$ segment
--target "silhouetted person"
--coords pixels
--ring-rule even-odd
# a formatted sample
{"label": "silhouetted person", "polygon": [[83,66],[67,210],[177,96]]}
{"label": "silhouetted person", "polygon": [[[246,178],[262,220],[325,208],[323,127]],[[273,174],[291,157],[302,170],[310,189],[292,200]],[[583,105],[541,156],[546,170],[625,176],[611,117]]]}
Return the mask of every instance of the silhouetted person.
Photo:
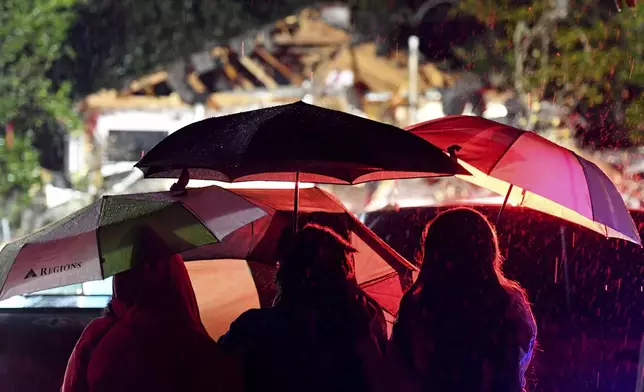
{"label": "silhouetted person", "polygon": [[518,284],[504,277],[496,233],[485,217],[476,211],[468,208],[457,208],[442,213],[427,225],[423,237],[422,266],[418,279],[402,299],[398,319],[394,325],[388,361],[392,367],[397,389],[402,390],[441,392],[518,392],[525,388],[525,373],[531,358],[536,339],[536,325],[525,292]]}
{"label": "silhouetted person", "polygon": [[144,245],[137,248],[137,259],[143,260],[130,270],[115,275],[113,281],[113,296],[104,316],[94,320],[87,326],[75,347],[68,364],[61,392],[137,392],[144,391],[167,392],[198,391],[242,391],[240,372],[210,337],[201,321],[195,296],[190,279],[182,258],[169,252],[164,243],[148,231],[143,236]]}
{"label": "silhouetted person", "polygon": [[276,278],[278,292],[273,308],[248,310],[232,323],[229,331],[220,340],[221,346],[242,358],[245,385],[248,391],[312,392],[319,391],[366,391],[373,371],[369,366],[382,354],[379,342],[387,341],[383,310],[374,305],[356,283],[353,253],[357,251],[345,240],[329,228],[309,223],[294,236],[284,257],[280,263]]}

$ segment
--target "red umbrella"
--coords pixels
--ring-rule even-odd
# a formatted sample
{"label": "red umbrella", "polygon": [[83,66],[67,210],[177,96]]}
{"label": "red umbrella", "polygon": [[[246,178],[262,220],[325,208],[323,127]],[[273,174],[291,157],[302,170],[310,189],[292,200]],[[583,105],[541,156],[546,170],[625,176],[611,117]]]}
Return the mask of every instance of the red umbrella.
{"label": "red umbrella", "polygon": [[461,178],[506,196],[505,202],[535,209],[583,226],[609,237],[624,239],[641,245],[639,233],[619,192],[604,172],[593,163],[566,149],[534,133],[507,126],[481,117],[467,116],[451,116],[411,126],[408,130],[447,151],[473,175]]}
{"label": "red umbrella", "polygon": [[[392,316],[397,315],[399,300],[411,281],[411,274],[418,269],[400,255],[350,213],[346,209],[337,199],[319,188],[300,189],[299,226],[312,222],[329,226],[348,239],[359,250],[355,257],[356,277],[358,284]],[[200,260],[225,259],[246,260],[252,273],[261,306],[271,306],[274,295],[274,274],[280,255],[279,244],[283,233],[290,233],[294,207],[292,201],[292,189],[229,189],[233,193],[246,199],[269,214],[234,231],[217,244],[204,246],[182,254],[185,261]],[[223,286],[216,289],[222,292],[233,291],[229,286],[237,284],[227,280]],[[222,270],[217,274],[226,280],[227,272]]]}

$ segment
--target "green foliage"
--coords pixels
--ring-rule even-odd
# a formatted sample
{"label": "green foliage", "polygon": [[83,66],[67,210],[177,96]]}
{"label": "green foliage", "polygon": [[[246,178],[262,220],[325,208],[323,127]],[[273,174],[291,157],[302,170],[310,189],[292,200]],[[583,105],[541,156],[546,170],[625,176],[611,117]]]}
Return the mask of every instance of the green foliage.
{"label": "green foliage", "polygon": [[[634,11],[630,12],[622,12],[618,17],[620,23],[623,27],[625,45],[632,57],[627,59],[628,63],[623,63],[619,69],[621,73],[621,77],[628,80],[633,84],[639,86],[644,86],[644,4],[640,3]],[[626,124],[632,130],[631,137],[638,143],[644,143],[644,92],[640,92],[629,105],[625,112]]]}
{"label": "green foliage", "polygon": [[[471,14],[491,27],[496,26],[493,44],[479,40],[456,52],[470,63],[476,71],[487,73],[505,73],[507,86],[521,86],[536,97],[570,105],[587,98],[592,105],[611,99],[620,100],[626,85],[644,86],[644,5],[625,9],[618,13],[615,8],[599,6],[596,1],[588,0],[572,2],[568,15],[557,23],[545,24],[544,34],[539,34],[539,27],[543,16],[551,10],[551,3],[540,1],[519,1],[465,0],[460,3],[458,12]],[[516,75],[516,47],[513,39],[519,24],[525,24],[527,31],[522,44],[531,39],[526,51],[521,74]],[[634,131],[642,121],[642,98],[641,94],[626,110],[626,123]],[[640,138],[635,130],[632,138]]]}
{"label": "green foliage", "polygon": [[63,46],[69,25],[73,20],[74,14],[71,8],[77,0],[4,0],[0,6],[0,89],[0,124],[4,124],[19,117],[28,116],[25,112],[25,108],[36,107],[44,109],[46,113],[60,119],[70,119],[74,117],[68,95],[70,84],[65,82],[55,89],[47,74],[53,64],[67,49]]}
{"label": "green foliage", "polygon": [[634,142],[638,144],[644,144],[644,94],[639,94],[635,101],[630,104],[626,110],[625,114],[626,120],[626,124],[629,128],[631,130],[630,135]]}
{"label": "green foliage", "polygon": [[13,138],[15,139],[10,147],[5,139],[0,137],[0,196],[0,217],[8,217],[11,222],[17,220],[20,212],[24,206],[29,203],[32,191],[40,184],[40,170],[38,152],[33,148],[29,137],[18,137]]}
{"label": "green foliage", "polygon": [[47,75],[53,64],[68,50],[64,45],[68,29],[75,16],[72,7],[77,0],[3,0],[0,4],[0,128],[12,121],[15,128],[15,141],[12,147],[7,146],[4,138],[0,140],[0,215],[7,214],[15,218],[16,211],[20,211],[29,202],[31,189],[40,184],[38,154],[31,145],[31,134],[53,120],[62,122],[74,127],[76,118],[69,97],[70,83],[66,82],[55,86]]}

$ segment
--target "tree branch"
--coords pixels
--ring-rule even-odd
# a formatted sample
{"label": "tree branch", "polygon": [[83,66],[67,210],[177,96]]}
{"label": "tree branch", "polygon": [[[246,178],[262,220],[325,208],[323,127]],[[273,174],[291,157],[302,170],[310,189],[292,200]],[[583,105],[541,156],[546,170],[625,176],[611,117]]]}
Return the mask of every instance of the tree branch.
{"label": "tree branch", "polygon": [[[526,60],[528,59],[530,49],[536,39],[540,39],[542,44],[542,52],[541,65],[542,69],[547,70],[549,57],[548,52],[550,44],[550,36],[552,28],[557,21],[565,17],[568,13],[563,9],[557,8],[543,14],[536,24],[531,28],[523,21],[518,22],[513,37],[515,60],[515,73],[514,78],[515,88],[517,92],[521,97],[521,101],[526,104],[526,95],[528,92],[524,82],[524,75],[526,71]],[[527,129],[532,129],[534,123],[531,109],[527,107],[528,117]]]}
{"label": "tree branch", "polygon": [[578,33],[579,39],[583,45],[585,54],[589,54],[592,53],[592,47],[586,34],[583,30],[579,29],[576,29],[577,33]]}
{"label": "tree branch", "polygon": [[435,7],[442,4],[449,4],[453,5],[458,3],[458,0],[427,0],[422,4],[414,14],[411,20],[414,27],[418,27],[422,21],[425,15]]}
{"label": "tree branch", "polygon": [[515,71],[514,80],[515,88],[519,94],[523,95],[527,94],[524,88],[523,79],[525,60],[527,56],[527,49],[524,43],[531,32],[524,21],[517,22],[518,23],[513,36],[514,49],[515,53]]}

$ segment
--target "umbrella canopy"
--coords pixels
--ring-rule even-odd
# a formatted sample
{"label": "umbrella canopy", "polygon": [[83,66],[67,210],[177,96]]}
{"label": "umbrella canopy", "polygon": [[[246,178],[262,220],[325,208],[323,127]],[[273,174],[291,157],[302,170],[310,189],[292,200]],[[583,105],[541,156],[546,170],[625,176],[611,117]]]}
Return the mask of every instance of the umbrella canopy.
{"label": "umbrella canopy", "polygon": [[607,176],[596,165],[573,152],[531,132],[518,129],[479,117],[467,116],[451,116],[411,126],[409,130],[445,150],[453,152],[472,175],[461,178],[503,195],[508,195],[507,200],[510,204],[524,206],[559,217],[585,227],[609,237],[624,239],[641,245],[639,233],[619,192]]}
{"label": "umbrella canopy", "polygon": [[299,102],[204,120],[189,125],[171,134],[149,151],[136,165],[147,177],[178,178],[184,169],[188,169],[189,178],[230,182],[241,181],[292,181],[297,178],[303,182],[349,184],[388,179],[468,174],[465,170],[446,156],[440,149],[414,135],[393,126],[352,115]]}
{"label": "umbrella canopy", "polygon": [[[411,273],[417,269],[391,248],[345,209],[339,201],[319,188],[301,189],[300,202],[300,226],[313,222],[331,227],[350,241],[359,250],[355,256],[356,276],[359,285],[391,315],[397,314],[399,301],[404,291],[411,282]],[[254,279],[261,306],[271,306],[275,294],[274,275],[281,250],[279,246],[283,235],[291,233],[290,226],[293,212],[292,191],[284,189],[270,190],[234,189],[234,193],[266,210],[269,214],[244,226],[229,235],[219,243],[197,248],[183,254],[184,260],[234,259],[247,260]]]}
{"label": "umbrella canopy", "polygon": [[266,211],[249,201],[225,189],[217,187],[191,189],[180,193],[169,192],[107,196],[67,217],[33,234],[5,246],[0,252],[0,299],[20,294],[105,278],[128,269],[137,261],[139,236],[143,228],[150,228],[176,253],[182,253],[196,247],[217,243],[237,229],[266,215]]}

